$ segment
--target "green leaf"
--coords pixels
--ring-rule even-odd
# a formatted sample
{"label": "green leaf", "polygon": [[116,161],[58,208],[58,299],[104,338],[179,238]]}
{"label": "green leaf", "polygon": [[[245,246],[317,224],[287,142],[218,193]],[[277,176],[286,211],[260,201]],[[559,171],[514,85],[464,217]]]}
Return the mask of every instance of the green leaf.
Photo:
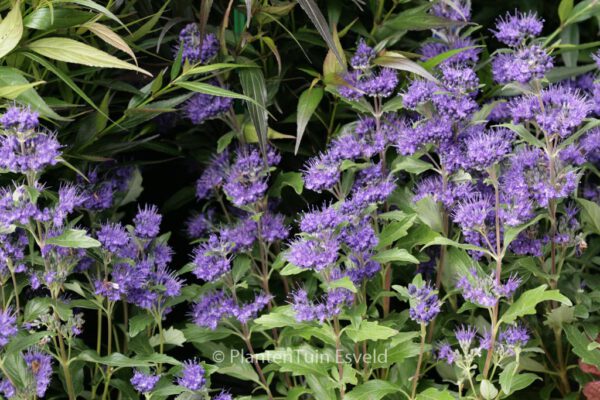
{"label": "green leaf", "polygon": [[377,249],[382,249],[390,245],[399,239],[404,237],[408,234],[408,230],[413,226],[413,223],[416,217],[414,216],[406,217],[399,221],[393,221],[385,225],[383,229],[378,236],[379,240],[377,247]]}
{"label": "green leaf", "polygon": [[[70,88],[74,91],[97,111],[102,114],[104,114],[102,110],[92,101],[82,89],[78,87],[70,77],[64,72],[60,69],[44,58],[34,53],[24,52],[27,57],[37,62],[53,73],[66,83]],[[56,116],[52,118],[57,119]]]}
{"label": "green leaf", "polygon": [[273,308],[273,309],[270,313],[261,315],[261,316],[254,320],[254,323],[266,329],[280,328],[288,326],[292,326],[299,325],[294,316],[294,313],[291,306],[287,305]]}
{"label": "green leaf", "polygon": [[534,146],[539,147],[543,147],[543,143],[538,139],[528,130],[522,125],[517,125],[509,123],[504,123],[504,124],[497,125],[501,127],[505,127],[516,133],[520,138],[524,140],[528,143]]}
{"label": "green leaf", "polygon": [[392,169],[392,173],[400,171],[405,171],[410,173],[419,174],[424,172],[433,168],[432,164],[413,156],[399,156],[393,164]]}
{"label": "green leaf", "polygon": [[282,189],[286,186],[292,187],[298,195],[302,194],[303,190],[304,184],[302,173],[296,172],[283,172],[278,174],[274,182],[269,191],[269,195],[275,197],[281,197],[281,193]]}
{"label": "green leaf", "polygon": [[185,89],[195,92],[213,95],[216,96],[232,98],[244,100],[251,103],[257,105],[261,105],[253,99],[245,95],[233,92],[224,88],[200,82],[188,82],[185,81],[181,82],[176,82],[176,85]]}
{"label": "green leaf", "polygon": [[414,7],[401,12],[386,21],[377,29],[375,34],[377,38],[382,39],[401,31],[412,31],[429,30],[435,28],[442,28],[463,25],[464,23],[443,18],[434,15],[428,12],[430,5],[422,5],[424,6]]}
{"label": "green leaf", "polygon": [[556,301],[568,305],[572,305],[571,301],[557,290],[546,290],[548,285],[542,285],[534,289],[531,289],[523,293],[504,313],[501,318],[501,322],[510,324],[515,322],[517,318],[527,315],[531,315],[536,313],[535,309],[538,304],[545,301]]}
{"label": "green leaf", "polygon": [[372,257],[372,260],[382,263],[397,262],[411,263],[418,264],[419,260],[412,255],[405,249],[394,248],[379,252]]}
{"label": "green leaf", "polygon": [[493,256],[489,250],[482,248],[478,246],[460,243],[447,238],[441,236],[437,236],[431,241],[426,244],[423,248],[424,249],[433,245],[445,245],[473,251],[482,252],[491,256]]}
{"label": "green leaf", "polygon": [[582,220],[584,221],[584,225],[594,233],[596,234],[600,234],[600,206],[595,202],[580,198],[576,200],[582,208]]}
{"label": "green leaf", "polygon": [[56,37],[49,37],[34,41],[28,45],[31,50],[43,56],[60,61],[85,65],[94,67],[109,68],[116,68],[136,71],[147,75],[152,76],[149,72],[134,65],[121,60],[105,52],[83,43],[68,38]]}
{"label": "green leaf", "polygon": [[93,15],[88,12],[69,8],[55,8],[43,7],[35,10],[26,16],[23,21],[25,26],[31,29],[44,30],[61,29],[82,24],[93,18]]}
{"label": "green leaf", "polygon": [[490,400],[495,399],[498,394],[498,390],[497,389],[492,382],[486,379],[485,379],[481,381],[480,388],[480,393],[484,400]]}
{"label": "green leaf", "polygon": [[289,263],[280,271],[280,275],[285,276],[287,276],[296,275],[304,272],[308,270],[307,269],[299,267],[290,263]]}
{"label": "green leaf", "polygon": [[600,368],[600,350],[597,349],[589,351],[588,347],[590,343],[595,342],[595,340],[589,338],[574,325],[564,327],[567,339],[573,347],[573,352],[582,359],[582,361]]}
{"label": "green leaf", "polygon": [[61,235],[47,239],[46,244],[54,245],[62,247],[75,248],[87,248],[100,247],[100,242],[86,235],[88,233],[84,230],[76,229],[66,229]]}
{"label": "green leaf", "polygon": [[239,76],[244,95],[254,100],[247,103],[251,121],[256,129],[258,140],[258,144],[266,161],[267,142],[268,134],[268,113],[266,108],[267,100],[267,90],[264,76],[261,69],[245,69],[240,71]]}
{"label": "green leaf", "polygon": [[345,399],[352,400],[378,400],[382,399],[389,394],[400,392],[400,386],[390,382],[379,379],[374,379],[357,386],[346,395]]}
{"label": "green leaf", "polygon": [[213,64],[197,66],[188,69],[183,72],[182,76],[185,76],[197,74],[204,74],[215,71],[228,69],[247,68],[256,68],[256,66],[247,64],[225,63],[215,63]]}
{"label": "green leaf", "polygon": [[46,83],[43,81],[36,82],[18,85],[4,86],[0,86],[0,97],[9,99],[14,100],[23,93],[28,90],[32,88],[41,84]]}
{"label": "green leaf", "polygon": [[[579,44],[580,37],[579,32],[579,27],[576,23],[565,27],[562,31],[560,35],[561,43],[565,44],[566,43],[575,45]],[[579,50],[575,49],[569,50],[566,49],[561,52],[561,56],[565,66],[568,68],[572,68],[576,67],[579,55]]]}
{"label": "green leaf", "polygon": [[324,376],[328,376],[328,367],[335,365],[335,354],[322,350],[314,348],[308,345],[295,348],[285,347],[281,347],[275,350],[267,350],[262,353],[256,354],[256,359],[273,363],[279,365],[282,372],[291,372],[294,376],[303,375],[307,376],[311,375]]}
{"label": "green leaf", "polygon": [[431,70],[446,60],[464,51],[473,49],[484,46],[469,46],[465,47],[456,49],[452,49],[432,57],[425,61],[421,64],[426,70]]}
{"label": "green leaf", "polygon": [[[180,330],[171,327],[163,331],[163,344],[169,344],[181,347],[186,341],[184,333]],[[159,333],[149,338],[149,342],[152,347],[159,346],[161,342]]]}
{"label": "green leaf", "polygon": [[504,249],[507,249],[511,242],[517,237],[519,233],[531,226],[535,224],[545,217],[542,215],[538,215],[537,217],[526,223],[516,226],[510,226],[506,228],[503,241],[503,245]]}
{"label": "green leaf", "polygon": [[344,331],[351,340],[356,343],[368,340],[376,341],[379,340],[385,340],[399,333],[397,330],[386,326],[381,325],[376,321],[369,321],[361,320],[359,327],[348,326]]}
{"label": "green leaf", "polygon": [[329,47],[330,51],[334,54],[342,68],[345,69],[345,64],[343,55],[340,52],[330,31],[329,26],[314,0],[298,0],[298,3],[308,16],[321,36],[325,41]]}
{"label": "green leaf", "polygon": [[[31,109],[48,118],[63,121],[70,121],[70,119],[62,117],[52,110],[34,89],[30,88],[17,95],[15,100],[31,107]],[[28,85],[29,83],[27,79],[22,76],[22,72],[14,68],[8,67],[0,67],[0,85],[3,86]]]}
{"label": "green leaf", "polygon": [[529,386],[536,380],[541,379],[540,377],[534,374],[530,373],[518,374],[519,365],[514,361],[507,364],[499,377],[499,381],[503,393],[507,395],[523,389]]}
{"label": "green leaf", "polygon": [[297,108],[297,129],[296,142],[294,150],[294,154],[297,154],[304,132],[309,121],[322,99],[324,92],[323,88],[315,87],[310,87],[300,95]]}
{"label": "green leaf", "polygon": [[565,22],[568,17],[572,11],[573,7],[574,0],[562,0],[559,5],[558,8],[558,15],[561,22]]}
{"label": "green leaf", "polygon": [[30,322],[38,318],[43,314],[47,312],[50,306],[50,298],[35,298],[28,301],[25,307],[24,314],[24,321]]}
{"label": "green leaf", "polygon": [[544,325],[548,326],[554,330],[562,330],[564,325],[568,325],[572,323],[576,320],[575,311],[575,307],[563,305],[555,308],[546,314],[546,318],[544,322]]}
{"label": "green leaf", "polygon": [[[78,4],[98,12],[102,14],[108,18],[116,22],[120,25],[127,30],[127,27],[123,23],[123,22],[104,6],[100,5],[95,2],[91,0],[53,0],[53,3],[69,3]],[[166,3],[168,4],[168,0]]]}
{"label": "green leaf", "polygon": [[85,350],[78,355],[75,359],[115,367],[153,367],[159,364],[181,365],[181,363],[172,357],[162,354],[155,353],[147,356],[137,356],[133,358],[130,358],[120,353],[115,352],[106,357],[102,357],[92,350]]}
{"label": "green leaf", "polygon": [[129,336],[132,338],[136,336],[141,332],[147,328],[153,321],[154,323],[154,319],[151,315],[144,313],[136,315],[129,319],[128,323],[129,327]]}
{"label": "green leaf", "polygon": [[455,397],[451,395],[449,391],[441,391],[435,388],[429,388],[424,391],[420,393],[416,396],[416,400],[455,400]]}
{"label": "green leaf", "polygon": [[398,53],[386,52],[385,55],[375,58],[373,63],[381,66],[395,69],[413,73],[433,82],[437,82],[437,79],[433,75],[420,65],[413,61]]}
{"label": "green leaf", "polygon": [[21,39],[23,32],[23,22],[20,9],[20,1],[17,1],[7,15],[0,23],[0,58],[4,57],[16,47]]}
{"label": "green leaf", "polygon": [[357,293],[357,289],[353,282],[352,282],[348,276],[344,276],[343,278],[332,281],[327,284],[327,287],[331,289],[339,288],[343,288],[348,290],[352,292],[353,293]]}

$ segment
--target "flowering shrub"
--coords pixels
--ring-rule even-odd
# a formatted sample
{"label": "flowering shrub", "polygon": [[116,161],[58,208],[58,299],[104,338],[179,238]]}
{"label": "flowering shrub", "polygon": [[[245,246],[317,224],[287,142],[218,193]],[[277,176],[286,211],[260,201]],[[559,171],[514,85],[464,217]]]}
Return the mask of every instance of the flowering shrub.
{"label": "flowering shrub", "polygon": [[467,0],[437,0],[429,2],[295,1],[107,2],[83,1],[5,2],[0,23],[0,174],[0,396],[4,398],[133,399],[409,399],[600,398],[599,300],[600,198],[600,54],[595,37],[600,6],[596,0],[563,0],[539,9],[498,9],[498,4],[472,4]]}

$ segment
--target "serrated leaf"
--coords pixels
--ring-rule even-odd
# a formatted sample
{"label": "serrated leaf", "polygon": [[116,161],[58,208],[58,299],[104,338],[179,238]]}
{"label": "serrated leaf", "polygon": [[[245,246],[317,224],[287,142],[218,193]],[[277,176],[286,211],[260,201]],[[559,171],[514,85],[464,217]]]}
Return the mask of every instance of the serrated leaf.
{"label": "serrated leaf", "polygon": [[383,325],[379,325],[379,322],[375,321],[367,321],[363,320],[358,327],[348,326],[344,331],[351,340],[356,343],[368,340],[376,341],[381,340],[385,340],[399,333],[397,330]]}
{"label": "serrated leaf", "polygon": [[85,350],[78,355],[75,359],[78,360],[92,362],[114,367],[152,367],[158,364],[180,365],[181,363],[172,357],[162,354],[155,353],[147,356],[137,356],[133,358],[130,358],[120,353],[115,352],[106,357],[102,357],[92,350]]}
{"label": "serrated leaf", "polygon": [[121,60],[105,52],[83,43],[68,38],[58,37],[50,37],[37,40],[29,44],[27,47],[36,53],[49,58],[60,61],[85,65],[94,67],[123,69],[136,71],[147,75],[152,76],[149,72],[134,65]]}
{"label": "serrated leaf", "polygon": [[379,400],[390,394],[399,392],[401,388],[397,385],[388,381],[374,379],[357,386],[347,393],[344,399],[351,400]]}
{"label": "serrated leaf", "polygon": [[282,306],[274,308],[270,313],[262,315],[254,320],[254,323],[266,329],[280,328],[288,326],[294,326],[299,324],[295,319],[293,309],[289,306]]}
{"label": "serrated leaf", "polygon": [[46,244],[58,246],[62,247],[75,248],[89,248],[100,247],[101,244],[97,240],[87,236],[87,232],[85,230],[75,229],[66,229],[61,235],[47,239]]}
{"label": "serrated leaf", "polygon": [[596,234],[600,234],[600,206],[595,202],[580,198],[576,200],[582,208],[582,221],[584,221],[584,225],[594,233]]}
{"label": "serrated leaf", "polygon": [[[177,346],[182,347],[186,340],[184,333],[180,330],[171,327],[163,331],[163,344],[168,344]],[[160,346],[161,339],[159,334],[150,337],[149,342],[152,347]]]}
{"label": "serrated leaf", "polygon": [[531,289],[523,293],[504,313],[501,318],[501,322],[510,324],[515,322],[517,318],[527,315],[531,315],[536,313],[536,307],[539,303],[552,300],[568,305],[572,305],[571,301],[557,290],[546,290],[548,285],[542,285],[536,288]]}
{"label": "serrated leaf", "polygon": [[594,341],[589,338],[574,325],[564,327],[567,339],[573,347],[573,352],[582,359],[582,361],[600,368],[600,350],[596,349],[591,351],[588,348],[589,344]]}
{"label": "serrated leaf", "polygon": [[274,183],[269,191],[269,195],[276,197],[281,197],[281,192],[284,187],[288,186],[292,188],[299,195],[303,193],[304,182],[302,174],[298,172],[283,172],[276,176]]}
{"label": "serrated leaf", "polygon": [[451,395],[449,391],[442,391],[435,388],[429,388],[424,391],[416,395],[416,400],[455,400],[455,397]]}
{"label": "serrated leaf", "polygon": [[382,263],[397,262],[404,262],[418,264],[419,260],[408,252],[406,249],[393,248],[379,252],[372,257],[372,260]]}

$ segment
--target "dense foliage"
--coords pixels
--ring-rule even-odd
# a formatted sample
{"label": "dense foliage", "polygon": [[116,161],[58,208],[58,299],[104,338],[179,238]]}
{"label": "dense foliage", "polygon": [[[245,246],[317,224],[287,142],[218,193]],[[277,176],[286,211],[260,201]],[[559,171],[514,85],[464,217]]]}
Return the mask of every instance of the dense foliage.
{"label": "dense foliage", "polygon": [[379,0],[232,0],[172,1],[10,0],[0,2],[0,339],[0,397],[15,399],[57,398],[114,399],[436,399],[600,399],[599,253],[600,244],[600,42],[596,42],[600,17],[600,0],[499,2]]}

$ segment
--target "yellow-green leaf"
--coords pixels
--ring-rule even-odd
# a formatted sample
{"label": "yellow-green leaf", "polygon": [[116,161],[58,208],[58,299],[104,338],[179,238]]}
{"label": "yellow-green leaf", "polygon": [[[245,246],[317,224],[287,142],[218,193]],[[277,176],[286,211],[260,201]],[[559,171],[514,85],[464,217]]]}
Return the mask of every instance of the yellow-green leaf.
{"label": "yellow-green leaf", "polygon": [[85,65],[94,67],[111,68],[116,68],[136,71],[151,76],[149,72],[143,69],[119,59],[105,52],[83,43],[67,38],[51,37],[38,40],[30,43],[28,47],[33,51],[43,56],[60,61]]}
{"label": "yellow-green leaf", "polygon": [[5,19],[0,22],[0,57],[3,57],[15,48],[21,39],[23,32],[23,23],[20,8],[20,2],[17,2],[5,18]]}

